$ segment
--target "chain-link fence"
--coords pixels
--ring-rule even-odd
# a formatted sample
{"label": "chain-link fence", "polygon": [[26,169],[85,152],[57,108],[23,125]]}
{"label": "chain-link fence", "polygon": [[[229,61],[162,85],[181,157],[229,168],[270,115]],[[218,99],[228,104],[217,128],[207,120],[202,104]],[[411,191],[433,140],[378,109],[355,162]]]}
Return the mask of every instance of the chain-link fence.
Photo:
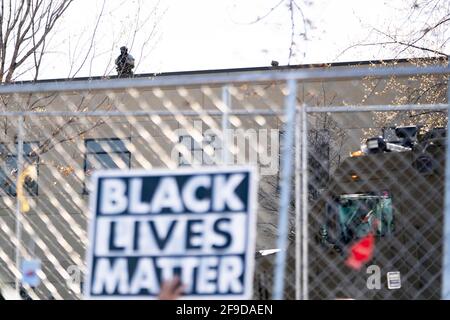
{"label": "chain-link fence", "polygon": [[[0,270],[2,283],[33,299],[82,299],[87,239],[89,177],[98,168],[144,169],[223,164],[255,164],[259,174],[254,290],[254,299],[415,298],[440,298],[442,278],[446,127],[447,121],[446,76],[448,69],[443,67],[413,68],[326,68],[315,70],[255,72],[167,77],[39,83],[1,86],[0,91],[2,109],[0,116],[1,153],[0,188]],[[373,255],[356,266],[348,262],[350,247],[372,234],[375,240]],[[414,101],[397,101],[402,92],[397,86],[425,91],[424,81],[436,91],[438,81],[444,81],[443,94]],[[23,265],[40,261],[40,284],[32,287],[23,283]],[[386,272],[400,272],[401,289],[387,289]],[[381,285],[369,285],[367,267],[372,265],[381,275]]]}
{"label": "chain-link fence", "polygon": [[[344,136],[349,147],[354,146],[353,157],[337,158],[332,162],[324,161],[323,154],[311,145],[307,151],[310,159],[309,184],[309,298],[333,298],[337,297],[361,299],[381,298],[394,299],[438,299],[441,293],[441,281],[445,170],[445,129],[437,124],[446,122],[447,111],[431,110],[425,113],[433,119],[432,128],[419,128],[415,126],[390,126],[388,120],[393,112],[347,113],[337,126],[338,132]],[[351,251],[356,242],[365,238],[369,233],[374,235],[373,249],[358,248],[352,256]],[[333,148],[342,148],[334,132],[324,138],[334,141],[325,152],[332,155],[327,159],[333,159]],[[388,272],[399,272],[400,288],[389,289]],[[423,111],[403,111],[394,116],[408,114],[418,122]],[[381,117],[389,124],[383,128],[377,128],[374,118]],[[362,154],[359,143],[362,136],[365,150]],[[310,129],[309,135],[315,137],[318,133]],[[365,259],[364,255],[370,255],[372,249],[374,257]],[[309,117],[322,116],[312,113]]]}

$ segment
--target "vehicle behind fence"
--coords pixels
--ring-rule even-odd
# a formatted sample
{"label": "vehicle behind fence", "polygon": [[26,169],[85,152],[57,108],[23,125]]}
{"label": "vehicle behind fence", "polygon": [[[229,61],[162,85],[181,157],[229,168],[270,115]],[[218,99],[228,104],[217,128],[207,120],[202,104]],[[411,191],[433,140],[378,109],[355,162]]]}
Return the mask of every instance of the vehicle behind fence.
{"label": "vehicle behind fence", "polygon": [[[146,169],[214,165],[253,164],[258,167],[259,178],[254,286],[254,299],[438,299],[442,298],[444,274],[445,249],[445,207],[447,123],[447,87],[448,67],[407,65],[402,66],[330,67],[315,69],[194,75],[85,81],[81,80],[8,85],[0,87],[3,109],[0,113],[0,275],[2,288],[10,287],[33,299],[82,299],[89,214],[90,177],[97,168]],[[40,261],[38,286],[23,282],[22,265],[31,261]]]}

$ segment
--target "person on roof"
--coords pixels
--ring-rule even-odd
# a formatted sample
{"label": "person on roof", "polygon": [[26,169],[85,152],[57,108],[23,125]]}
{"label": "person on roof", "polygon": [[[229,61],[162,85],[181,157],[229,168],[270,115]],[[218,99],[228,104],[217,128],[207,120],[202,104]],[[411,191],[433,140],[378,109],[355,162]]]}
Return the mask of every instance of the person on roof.
{"label": "person on roof", "polygon": [[121,53],[116,59],[115,61],[116,67],[117,72],[119,77],[129,77],[133,75],[133,69],[135,65],[135,60],[132,55],[128,53],[128,49],[124,46],[123,45],[120,49]]}

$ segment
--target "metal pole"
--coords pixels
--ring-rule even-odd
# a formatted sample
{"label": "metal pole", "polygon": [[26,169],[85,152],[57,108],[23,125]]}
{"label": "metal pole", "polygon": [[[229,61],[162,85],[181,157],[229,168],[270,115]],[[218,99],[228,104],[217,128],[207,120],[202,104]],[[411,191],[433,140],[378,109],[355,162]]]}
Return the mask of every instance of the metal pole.
{"label": "metal pole", "polygon": [[[450,138],[449,123],[447,123],[447,137],[445,175],[445,205],[444,216],[443,245],[443,256],[442,279],[442,286],[441,291],[442,299],[446,300],[450,300]],[[448,113],[447,118],[450,113],[450,76],[448,79],[448,90],[447,95]],[[450,57],[448,57],[449,61],[448,62],[450,65]]]}
{"label": "metal pole", "polygon": [[301,300],[302,298],[301,278],[302,254],[301,249],[302,251],[301,241],[302,233],[300,220],[301,218],[301,204],[300,197],[302,193],[300,177],[301,171],[300,172],[301,164],[300,146],[301,140],[300,130],[301,116],[299,111],[297,108],[296,113],[296,121],[297,125],[295,127],[295,145],[294,149],[295,155],[295,236],[296,241],[295,246],[295,286],[296,290],[295,297],[296,300]]}
{"label": "metal pole", "polygon": [[[148,116],[157,115],[163,117],[180,115],[187,116],[199,116],[203,115],[216,116],[222,116],[223,111],[215,109],[205,109],[196,111],[182,110],[144,110],[122,111],[87,111],[83,112],[79,111],[44,111],[40,112],[26,111],[0,111],[0,117],[36,116],[45,117],[66,117],[73,116],[80,117],[78,116],[89,117],[115,117],[138,116]],[[264,109],[242,110],[233,110],[229,109],[228,114],[245,116],[256,115],[265,115],[269,116],[282,115],[284,110],[270,110]],[[127,105],[132,109],[134,105]],[[441,106],[441,109],[446,109],[446,103],[445,108]]]}
{"label": "metal pole", "polygon": [[[82,117],[111,117],[142,116],[148,116],[157,115],[162,117],[179,115],[190,116],[199,116],[203,115],[218,116],[223,115],[223,111],[215,109],[206,109],[198,111],[178,110],[145,110],[123,111],[88,111],[84,112],[74,111],[44,111],[40,112],[26,111],[0,111],[0,117],[5,117],[34,116],[38,115],[42,117],[67,117],[71,116]],[[399,111],[410,111],[415,110],[419,111],[432,110],[447,110],[448,104],[432,104],[412,105],[408,104],[402,105],[382,105],[360,106],[341,106],[313,107],[307,106],[307,112],[314,113],[347,112]],[[254,115],[269,116],[282,115],[285,110],[252,109],[254,110],[233,110],[229,108],[228,115],[234,115],[247,116]],[[269,108],[275,108],[274,105]],[[130,108],[134,107],[130,104]]]}
{"label": "metal pole", "polygon": [[288,90],[288,94],[285,101],[285,114],[286,118],[285,131],[283,142],[282,158],[281,177],[280,205],[279,220],[278,224],[279,230],[277,242],[277,247],[281,250],[277,253],[275,269],[273,295],[273,300],[279,300],[283,298],[285,265],[287,245],[289,205],[291,189],[291,180],[293,163],[292,156],[295,122],[296,96],[296,80],[288,80],[287,84]]}
{"label": "metal pole", "polygon": [[229,112],[231,108],[230,104],[231,104],[230,94],[228,85],[222,87],[222,100],[224,104],[224,109],[222,115],[222,161],[223,165],[228,165],[229,163],[229,157],[228,159],[229,152],[228,148],[229,148],[228,134]]}
{"label": "metal pole", "polygon": [[16,189],[16,220],[15,229],[17,241],[16,252],[16,266],[18,271],[18,275],[15,280],[15,285],[16,291],[19,296],[20,293],[21,269],[21,231],[21,217],[22,219],[21,213],[20,200],[17,193],[17,190],[19,186],[20,178],[22,174],[23,168],[22,169],[23,163],[23,115],[18,118],[17,156],[17,166]]}
{"label": "metal pole", "polygon": [[303,280],[302,287],[303,291],[302,295],[304,300],[308,300],[308,196],[309,192],[308,187],[308,161],[307,118],[307,109],[305,103],[301,110],[301,153],[302,157],[301,162],[302,184],[301,188],[302,192],[301,196],[302,210],[301,216],[302,238],[302,282]]}
{"label": "metal pole", "polygon": [[419,105],[406,104],[402,105],[375,105],[359,106],[355,105],[351,106],[341,106],[333,105],[335,106],[317,107],[307,107],[308,112],[318,113],[341,112],[362,112],[385,111],[409,111],[416,110],[420,111],[431,110],[447,110],[448,107],[447,104],[429,104]]}

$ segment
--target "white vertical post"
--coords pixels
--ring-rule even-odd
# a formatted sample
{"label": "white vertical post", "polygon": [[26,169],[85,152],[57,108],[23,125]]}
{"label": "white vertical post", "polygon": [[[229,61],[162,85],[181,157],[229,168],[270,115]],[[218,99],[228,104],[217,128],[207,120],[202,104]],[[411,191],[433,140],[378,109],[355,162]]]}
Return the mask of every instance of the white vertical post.
{"label": "white vertical post", "polygon": [[296,113],[295,140],[295,145],[294,149],[295,155],[295,219],[295,241],[296,239],[295,248],[295,300],[302,300],[302,289],[301,285],[302,283],[301,279],[302,273],[301,269],[302,265],[302,247],[301,243],[302,237],[302,232],[300,220],[301,218],[301,203],[300,198],[302,193],[300,176],[301,172],[301,156],[300,152],[301,138],[300,126],[301,120],[301,114],[297,108]]}
{"label": "white vertical post", "polygon": [[[450,300],[450,137],[449,124],[447,121],[447,136],[445,170],[445,197],[444,218],[443,243],[443,250],[442,273],[442,279],[441,298],[445,300]],[[447,114],[447,118],[450,114],[450,76],[448,79],[447,103],[448,105]],[[450,66],[450,56],[447,59]]]}
{"label": "white vertical post", "polygon": [[292,151],[293,147],[295,122],[296,100],[297,91],[295,79],[289,79],[287,82],[288,93],[285,100],[285,132],[283,141],[282,160],[280,188],[280,202],[278,230],[277,248],[281,250],[277,253],[274,274],[273,300],[279,300],[283,298],[284,284],[285,266],[287,245],[289,214],[289,206],[291,190],[292,167],[293,167]]}
{"label": "white vertical post", "polygon": [[16,252],[16,267],[18,271],[18,275],[15,280],[15,287],[17,294],[20,294],[21,268],[21,230],[21,218],[22,218],[20,205],[21,205],[17,190],[18,190],[20,179],[23,169],[23,116],[19,116],[18,121],[17,153],[17,166],[16,189],[16,212],[15,219],[16,217],[15,225],[15,229],[17,241]]}
{"label": "white vertical post", "polygon": [[228,165],[229,163],[229,149],[228,151],[229,146],[228,131],[229,115],[229,111],[231,107],[231,102],[229,89],[229,85],[225,85],[227,86],[222,87],[222,100],[224,105],[224,109],[222,115],[222,164],[224,165]]}
{"label": "white vertical post", "polygon": [[301,110],[301,125],[300,123],[301,131],[301,175],[302,179],[301,184],[301,205],[302,213],[301,211],[302,245],[302,284],[302,297],[304,300],[308,300],[308,237],[308,197],[309,193],[308,186],[308,143],[307,136],[308,132],[307,125],[307,117],[306,106],[304,103]]}

